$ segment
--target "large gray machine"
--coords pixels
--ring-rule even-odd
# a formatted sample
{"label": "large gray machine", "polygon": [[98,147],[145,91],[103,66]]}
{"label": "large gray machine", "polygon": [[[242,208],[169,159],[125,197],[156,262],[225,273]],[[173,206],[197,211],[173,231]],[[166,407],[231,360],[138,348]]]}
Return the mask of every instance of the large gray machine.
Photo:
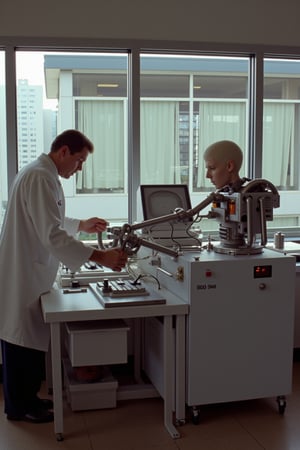
{"label": "large gray machine", "polygon": [[[295,265],[294,257],[266,249],[267,237],[266,221],[273,219],[273,208],[279,207],[279,196],[275,187],[267,180],[254,180],[239,187],[238,191],[228,187],[210,194],[203,202],[189,210],[178,210],[172,213],[114,230],[114,245],[117,243],[127,250],[129,254],[137,253],[138,268],[143,276],[151,275],[162,286],[188,303],[190,307],[187,324],[186,365],[186,404],[192,408],[194,421],[198,421],[200,405],[276,396],[280,413],[284,412],[286,404],[285,396],[291,392],[292,379],[294,307]],[[219,242],[214,244],[207,242],[188,249],[180,248],[176,245],[162,246],[156,236],[135,234],[137,230],[150,228],[160,223],[185,224],[190,229],[190,218],[199,218],[200,214],[209,204],[211,208],[206,217],[213,218],[219,222]],[[145,363],[145,369],[154,384],[159,384],[159,359],[152,360],[148,358]],[[148,348],[161,348],[154,333],[146,334],[145,341]],[[163,395],[164,386],[157,386]]]}

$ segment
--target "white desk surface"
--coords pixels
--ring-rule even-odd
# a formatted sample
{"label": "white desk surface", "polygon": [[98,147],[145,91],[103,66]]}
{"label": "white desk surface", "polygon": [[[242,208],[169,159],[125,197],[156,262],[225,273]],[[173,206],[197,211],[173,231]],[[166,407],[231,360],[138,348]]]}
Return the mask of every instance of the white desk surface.
{"label": "white desk surface", "polygon": [[[44,321],[47,323],[90,320],[121,318],[134,318],[151,316],[180,315],[188,314],[189,309],[189,305],[177,297],[173,295],[168,291],[167,296],[168,298],[166,304],[118,307],[110,308],[104,308],[94,294],[89,288],[87,292],[78,293],[64,294],[63,289],[59,289],[54,287],[49,292],[42,295],[41,304]],[[159,290],[160,295],[164,297],[164,289]]]}
{"label": "white desk surface", "polygon": [[284,248],[282,249],[276,249],[274,245],[274,243],[267,244],[266,246],[267,248],[281,253],[285,253],[289,254],[290,253],[295,254],[299,254],[300,252],[300,244],[295,242],[287,241],[285,241],[284,244]]}

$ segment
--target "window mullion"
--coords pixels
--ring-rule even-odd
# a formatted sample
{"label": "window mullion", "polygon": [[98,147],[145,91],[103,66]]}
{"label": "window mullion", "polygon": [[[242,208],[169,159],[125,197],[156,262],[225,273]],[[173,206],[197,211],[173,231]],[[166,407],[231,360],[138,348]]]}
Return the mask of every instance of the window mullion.
{"label": "window mullion", "polygon": [[5,56],[6,60],[5,62],[6,78],[6,115],[7,137],[7,171],[8,190],[18,170],[17,149],[17,111],[16,88],[16,69],[15,48],[10,46],[6,48]]}
{"label": "window mullion", "polygon": [[249,102],[249,145],[248,153],[249,157],[248,166],[248,170],[250,178],[261,178],[262,174],[262,157],[263,135],[263,86],[264,80],[263,57],[263,53],[255,53],[257,54],[250,57],[249,78],[249,90],[248,94]]}
{"label": "window mullion", "polygon": [[139,49],[133,49],[128,55],[128,220],[130,224],[137,219],[137,193],[140,182],[140,53]]}

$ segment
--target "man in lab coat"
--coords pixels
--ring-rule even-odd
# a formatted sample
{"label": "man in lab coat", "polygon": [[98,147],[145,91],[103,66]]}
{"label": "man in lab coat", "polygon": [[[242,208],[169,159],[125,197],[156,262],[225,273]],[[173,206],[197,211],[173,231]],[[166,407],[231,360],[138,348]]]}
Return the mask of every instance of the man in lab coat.
{"label": "man in lab coat", "polygon": [[1,232],[0,243],[0,283],[1,287],[0,314],[0,332],[3,366],[3,386],[5,406],[5,412],[9,420],[22,420],[37,423],[53,421],[52,402],[38,397],[43,375],[44,357],[49,345],[49,326],[43,322],[40,305],[40,295],[51,288],[56,276],[60,261],[73,271],[78,270],[83,263],[90,260],[120,272],[126,263],[127,256],[121,249],[99,250],[86,245],[75,238],[76,232],[81,231],[91,233],[104,231],[106,227],[106,221],[96,217],[85,220],[73,219],[65,217],[65,199],[59,177],[68,178],[81,169],[88,156],[93,150],[93,145],[89,139],[77,130],[66,130],[53,141],[49,154],[42,154],[18,173],[11,188],[5,217]]}

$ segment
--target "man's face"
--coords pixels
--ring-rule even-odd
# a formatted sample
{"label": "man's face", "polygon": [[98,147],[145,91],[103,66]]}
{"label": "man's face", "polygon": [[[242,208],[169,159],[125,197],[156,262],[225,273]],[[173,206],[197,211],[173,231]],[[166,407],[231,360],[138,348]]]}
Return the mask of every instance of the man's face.
{"label": "man's face", "polygon": [[89,152],[87,148],[83,148],[83,150],[79,152],[72,154],[71,153],[68,147],[64,150],[63,156],[60,162],[59,171],[59,175],[64,178],[69,178],[77,172],[82,170],[83,164],[86,160],[88,156]]}
{"label": "man's face", "polygon": [[206,178],[210,179],[217,189],[219,189],[230,183],[230,172],[229,167],[227,162],[218,162],[211,158],[205,161],[206,163]]}

